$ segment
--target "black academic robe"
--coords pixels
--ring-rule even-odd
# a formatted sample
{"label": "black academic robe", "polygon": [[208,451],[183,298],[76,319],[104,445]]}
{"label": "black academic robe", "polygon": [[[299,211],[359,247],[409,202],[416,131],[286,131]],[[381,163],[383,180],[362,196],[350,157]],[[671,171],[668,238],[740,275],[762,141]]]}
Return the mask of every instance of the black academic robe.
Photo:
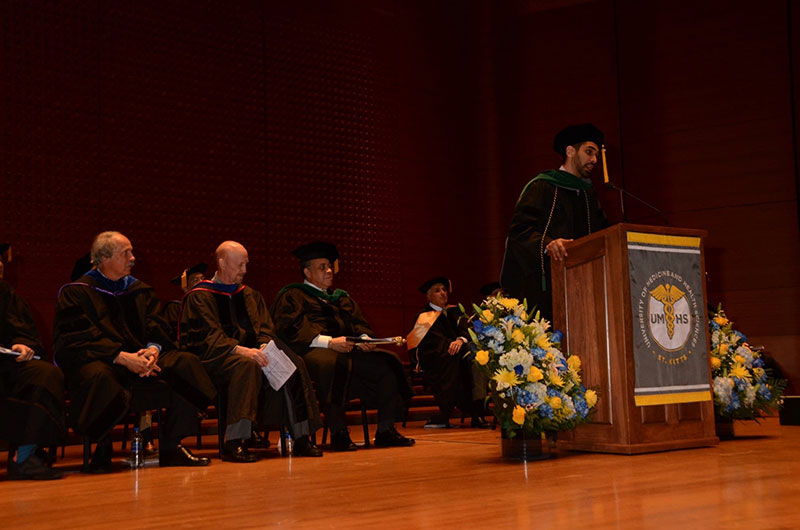
{"label": "black academic robe", "polygon": [[[472,360],[463,356],[469,351],[468,343],[463,343],[458,353],[449,355],[449,347],[452,342],[460,337],[468,337],[468,322],[457,307],[449,307],[433,323],[417,347],[416,352],[426,384],[431,388],[442,416],[447,419],[455,405],[465,414],[471,413],[473,391]],[[438,310],[427,304],[416,316],[426,312]]]}
{"label": "black academic robe", "polygon": [[[31,360],[17,363],[15,356],[0,354],[0,439],[8,440],[19,445],[27,444],[54,445],[61,444],[66,433],[64,411],[64,377],[58,367],[43,360]],[[0,281],[0,346],[10,349],[14,344],[22,344],[32,348],[37,356],[44,358],[45,352],[28,305],[7,282]]]}
{"label": "black academic robe", "polygon": [[171,300],[164,303],[161,310],[161,319],[164,328],[170,338],[177,344],[178,342],[178,325],[180,316],[181,302],[177,300]]}
{"label": "black academic robe", "polygon": [[[159,379],[165,380],[173,390],[196,407],[202,410],[212,403],[217,390],[196,357],[187,352],[177,350],[160,317],[160,304],[151,286],[137,280],[124,291],[111,292],[98,280],[87,274],[61,288],[57,302],[54,323],[54,345],[56,361],[65,372],[70,393],[70,418],[76,432],[98,438],[106,434],[129,410],[131,399],[131,388]],[[141,378],[113,361],[121,351],[136,352],[152,342],[159,344],[162,348],[158,363],[163,371],[152,378]]]}
{"label": "black academic robe", "polygon": [[242,377],[249,383],[230,386],[232,363],[242,364],[245,358],[232,352],[236,346],[259,348],[273,340],[295,364],[297,370],[284,386],[291,395],[292,411],[294,422],[308,421],[312,431],[322,426],[311,380],[303,360],[278,338],[271,317],[261,294],[248,286],[242,285],[232,293],[223,292],[213,281],[206,280],[198,284],[184,296],[181,311],[179,333],[181,346],[199,356],[205,367],[218,384],[227,386],[228,409],[227,424],[232,424],[243,418],[258,423],[272,423],[283,420],[279,415],[281,399],[261,374],[260,368],[256,368],[256,377]]}
{"label": "black academic robe", "polygon": [[550,182],[539,180],[527,184],[515,207],[507,239],[501,279],[502,286],[514,297],[527,300],[529,308],[535,306],[545,318],[552,321],[552,286],[550,274],[550,257],[543,251],[551,241],[559,238],[576,239],[608,227],[608,221],[598,202],[595,191],[591,189],[578,191],[556,186]]}
{"label": "black academic robe", "polygon": [[[279,336],[308,361],[312,350],[311,343],[319,335],[326,335],[331,337],[368,335],[374,337],[373,332],[358,305],[345,291],[338,290],[331,296],[304,284],[292,284],[279,291],[270,309]],[[354,372],[353,361],[360,362],[364,356],[355,349],[349,354],[323,349],[331,355],[321,356],[313,355],[315,365],[308,365],[317,386],[317,394],[323,404],[343,405],[351,395],[350,387],[358,388],[369,394],[376,394],[378,389],[371,389],[361,381],[351,382],[351,377]],[[393,374],[400,397],[407,402],[413,394],[401,361],[394,353],[382,350],[375,350],[368,353],[375,359],[383,359],[383,365],[376,364],[365,370],[382,370],[384,365]]]}

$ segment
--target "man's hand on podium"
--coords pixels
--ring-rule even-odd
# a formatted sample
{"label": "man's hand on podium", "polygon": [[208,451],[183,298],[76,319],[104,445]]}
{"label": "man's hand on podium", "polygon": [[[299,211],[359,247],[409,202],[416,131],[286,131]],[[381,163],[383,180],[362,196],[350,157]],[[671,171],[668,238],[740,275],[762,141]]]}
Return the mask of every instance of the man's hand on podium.
{"label": "man's hand on podium", "polygon": [[547,254],[554,260],[560,261],[568,256],[564,243],[573,241],[573,239],[558,238],[551,241],[546,247]]}

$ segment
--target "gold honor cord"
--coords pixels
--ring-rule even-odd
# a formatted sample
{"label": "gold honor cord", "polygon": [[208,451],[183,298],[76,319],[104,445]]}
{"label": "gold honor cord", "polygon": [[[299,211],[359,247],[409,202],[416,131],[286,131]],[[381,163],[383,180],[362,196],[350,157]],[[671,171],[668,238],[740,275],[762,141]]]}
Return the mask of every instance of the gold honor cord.
{"label": "gold honor cord", "polygon": [[601,147],[601,153],[603,170],[604,184],[609,184],[609,177],[607,168],[606,149],[604,143]]}

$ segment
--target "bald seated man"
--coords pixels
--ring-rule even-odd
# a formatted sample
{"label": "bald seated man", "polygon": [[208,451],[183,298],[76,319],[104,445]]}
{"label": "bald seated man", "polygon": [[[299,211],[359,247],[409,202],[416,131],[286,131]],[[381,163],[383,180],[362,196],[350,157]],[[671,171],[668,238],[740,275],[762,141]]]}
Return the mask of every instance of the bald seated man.
{"label": "bald seated man", "polygon": [[[258,455],[250,451],[246,441],[251,435],[254,426],[275,423],[288,424],[290,432],[295,440],[294,456],[322,457],[322,451],[312,442],[311,435],[321,424],[310,378],[303,360],[276,336],[273,323],[261,294],[243,283],[249,260],[248,252],[243,245],[234,241],[224,241],[217,249],[215,255],[216,272],[211,280],[201,281],[186,293],[182,305],[179,332],[181,346],[197,355],[227,401],[223,459],[234,462],[245,463],[258,461]],[[273,389],[261,370],[271,362],[263,349],[271,341],[285,353],[296,367],[296,371],[280,389]]]}

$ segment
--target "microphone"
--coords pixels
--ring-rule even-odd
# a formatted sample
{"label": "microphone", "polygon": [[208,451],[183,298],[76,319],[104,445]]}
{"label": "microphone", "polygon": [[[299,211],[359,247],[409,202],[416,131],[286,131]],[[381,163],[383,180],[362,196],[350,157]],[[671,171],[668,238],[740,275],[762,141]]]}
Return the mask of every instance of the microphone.
{"label": "microphone", "polygon": [[639,197],[616,185],[610,182],[608,174],[606,156],[606,149],[604,144],[601,148],[604,182],[605,186],[609,189],[618,191],[620,196],[620,203],[623,222],[627,222],[624,200],[623,194],[646,206],[660,215],[663,219],[665,226],[669,224],[667,216],[663,211]]}

